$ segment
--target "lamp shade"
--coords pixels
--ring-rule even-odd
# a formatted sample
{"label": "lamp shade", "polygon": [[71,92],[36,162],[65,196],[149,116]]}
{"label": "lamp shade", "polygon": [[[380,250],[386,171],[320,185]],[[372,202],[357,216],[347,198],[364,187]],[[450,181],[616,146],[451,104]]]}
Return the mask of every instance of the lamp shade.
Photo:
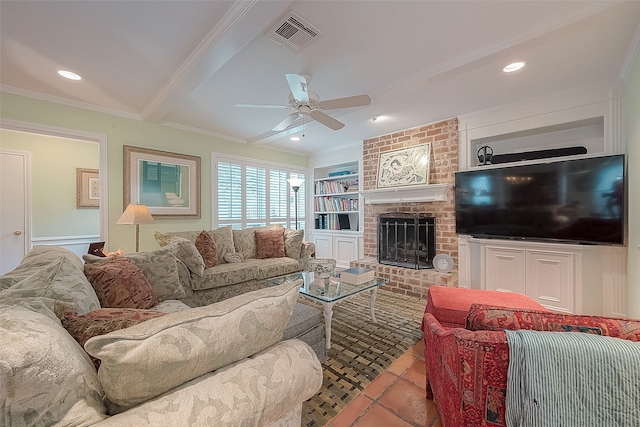
{"label": "lamp shade", "polygon": [[288,183],[294,188],[298,188],[301,186],[304,181],[304,179],[298,178],[289,178],[288,180],[287,178]]}
{"label": "lamp shade", "polygon": [[146,205],[140,204],[129,204],[117,222],[117,224],[149,224],[154,223],[154,219],[149,212]]}

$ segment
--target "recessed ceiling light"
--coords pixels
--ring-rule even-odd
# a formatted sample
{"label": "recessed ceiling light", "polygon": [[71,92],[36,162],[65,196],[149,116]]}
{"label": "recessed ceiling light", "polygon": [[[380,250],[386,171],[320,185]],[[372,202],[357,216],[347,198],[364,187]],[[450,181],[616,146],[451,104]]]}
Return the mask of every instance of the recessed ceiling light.
{"label": "recessed ceiling light", "polygon": [[70,71],[64,70],[59,70],[58,73],[61,76],[71,80],[81,80],[81,77],[77,74]]}
{"label": "recessed ceiling light", "polygon": [[517,71],[521,69],[525,66],[526,62],[524,61],[518,61],[512,63],[508,65],[503,68],[503,72],[504,72],[508,73]]}
{"label": "recessed ceiling light", "polygon": [[295,136],[293,137],[291,137],[290,140],[293,141],[299,141],[300,139],[299,137]]}

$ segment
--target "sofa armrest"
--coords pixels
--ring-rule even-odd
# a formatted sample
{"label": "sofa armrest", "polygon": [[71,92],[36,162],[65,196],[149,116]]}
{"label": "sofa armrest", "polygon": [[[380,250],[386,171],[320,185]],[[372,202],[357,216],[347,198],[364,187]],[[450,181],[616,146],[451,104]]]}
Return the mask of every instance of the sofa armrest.
{"label": "sofa armrest", "polygon": [[467,317],[467,329],[474,331],[482,330],[499,331],[507,329],[512,330],[523,329],[541,331],[564,332],[583,332],[625,339],[636,342],[640,342],[640,320],[616,318],[600,316],[578,315],[519,309],[511,309],[480,304],[472,304]]}
{"label": "sofa armrest", "polygon": [[315,255],[316,248],[314,243],[309,241],[303,241],[301,250],[300,261],[302,265],[302,270],[307,272],[308,268],[308,263],[309,259]]}
{"label": "sofa armrest", "polygon": [[156,398],[147,401],[126,411],[95,424],[96,427],[146,426],[215,425],[269,425],[287,416],[290,411],[315,394],[322,385],[322,367],[312,349],[306,344],[298,340],[282,341],[267,349],[250,357],[194,379]]}
{"label": "sofa armrest", "polygon": [[425,363],[428,389],[430,385],[443,425],[483,425],[504,424],[508,361],[509,351],[505,333],[494,331],[470,331],[460,328],[444,328],[432,314],[425,312],[422,325],[425,343]]}

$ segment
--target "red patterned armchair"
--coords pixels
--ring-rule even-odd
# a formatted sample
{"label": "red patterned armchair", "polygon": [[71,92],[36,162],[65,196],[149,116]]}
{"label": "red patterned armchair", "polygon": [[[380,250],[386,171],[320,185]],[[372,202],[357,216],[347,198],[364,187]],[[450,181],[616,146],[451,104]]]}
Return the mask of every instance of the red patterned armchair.
{"label": "red patterned armchair", "polygon": [[425,356],[427,383],[427,398],[434,399],[444,427],[492,426],[505,426],[505,406],[509,352],[505,329],[522,329],[564,332],[585,332],[621,338],[633,341],[640,341],[640,320],[621,319],[593,316],[570,315],[539,311],[513,309],[477,304],[470,307],[465,329],[443,327],[431,313],[425,312],[422,325],[425,343]]}

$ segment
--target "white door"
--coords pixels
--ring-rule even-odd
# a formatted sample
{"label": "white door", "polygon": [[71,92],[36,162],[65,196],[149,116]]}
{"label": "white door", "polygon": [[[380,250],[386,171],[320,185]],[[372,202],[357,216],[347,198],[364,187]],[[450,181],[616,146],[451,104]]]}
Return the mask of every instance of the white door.
{"label": "white door", "polygon": [[28,211],[27,206],[28,199],[27,186],[27,179],[28,153],[2,151],[0,155],[0,263],[0,274],[4,274],[17,266],[24,256],[28,248],[27,241],[29,234],[27,215]]}
{"label": "white door", "polygon": [[486,246],[481,252],[483,257],[484,273],[484,284],[483,289],[513,292],[527,294],[526,285],[525,249],[513,248]]}
{"label": "white door", "polygon": [[570,313],[575,313],[575,301],[574,297],[576,284],[574,271],[577,254],[568,252],[556,252],[536,250],[527,250],[527,294],[545,307],[552,310]]}
{"label": "white door", "polygon": [[332,247],[332,236],[325,234],[314,234],[313,241],[315,245],[315,258],[333,258]]}
{"label": "white door", "polygon": [[359,259],[358,250],[358,236],[334,236],[333,243],[333,255],[337,262],[337,267],[344,268],[350,268],[350,262]]}

